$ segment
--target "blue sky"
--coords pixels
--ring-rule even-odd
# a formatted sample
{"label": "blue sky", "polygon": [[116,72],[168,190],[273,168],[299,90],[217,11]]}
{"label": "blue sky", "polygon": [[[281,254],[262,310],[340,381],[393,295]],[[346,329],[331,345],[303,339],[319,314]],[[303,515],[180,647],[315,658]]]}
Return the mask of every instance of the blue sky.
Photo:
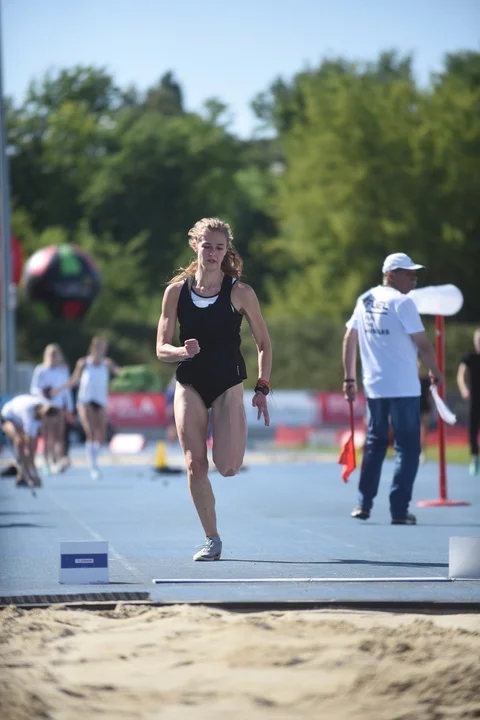
{"label": "blue sky", "polygon": [[167,70],[173,70],[184,91],[185,103],[189,110],[199,110],[205,98],[216,96],[229,106],[234,118],[233,129],[242,136],[248,136],[256,124],[248,104],[257,93],[266,89],[277,76],[288,78],[308,66],[316,66],[324,56],[342,56],[352,60],[373,60],[381,50],[396,49],[402,53],[413,53],[415,71],[420,83],[427,83],[430,72],[440,69],[443,53],[466,49],[480,50],[480,0],[243,0],[239,2],[227,0],[55,0],[1,0],[4,73],[4,91],[20,103],[30,80],[41,77],[49,68],[62,68],[83,64],[105,67],[122,87],[134,83],[140,90],[149,87]]}

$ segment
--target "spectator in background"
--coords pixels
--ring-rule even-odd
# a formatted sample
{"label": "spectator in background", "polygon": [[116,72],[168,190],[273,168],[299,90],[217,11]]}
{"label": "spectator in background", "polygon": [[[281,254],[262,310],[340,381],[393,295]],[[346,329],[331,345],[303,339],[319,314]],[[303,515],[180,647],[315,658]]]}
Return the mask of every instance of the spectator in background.
{"label": "spectator in background", "polygon": [[474,352],[465,353],[459,365],[457,375],[457,382],[462,398],[469,401],[469,440],[471,459],[469,470],[471,475],[478,475],[480,471],[479,451],[478,434],[480,430],[480,328],[475,331],[473,336]]}
{"label": "spectator in background", "polygon": [[107,421],[106,410],[110,377],[119,375],[121,371],[120,367],[110,358],[106,356],[108,344],[104,337],[97,336],[92,339],[87,356],[79,359],[70,378],[66,384],[55,392],[61,392],[65,389],[79,386],[77,397],[77,408],[80,421],[86,437],[85,445],[92,479],[97,480],[101,477],[97,462],[101,447],[106,441]]}
{"label": "spectator in background", "polygon": [[388,448],[390,420],[394,431],[396,459],[393,482],[390,494],[391,524],[415,525],[416,517],[408,511],[420,459],[420,384],[417,366],[417,348],[424,364],[428,367],[431,380],[438,383],[444,381],[437,364],[434,349],[427,336],[415,304],[407,295],[417,284],[417,271],[424,266],[416,264],[404,253],[394,253],[386,258],[383,265],[383,284],[372,288],[358,298],[352,317],[348,322],[343,344],[344,392],[346,399],[353,402],[357,393],[356,374],[357,342],[360,346],[363,383],[369,413],[368,428],[359,482],[359,503],[351,513],[352,517],[364,520],[369,518],[378,487],[383,463]]}
{"label": "spectator in background", "polygon": [[67,430],[67,423],[74,423],[73,411],[74,407],[71,389],[65,389],[54,396],[53,392],[67,382],[70,374],[61,349],[57,343],[46,345],[43,356],[43,362],[34,368],[30,390],[31,394],[45,399],[60,409],[59,413],[54,416],[46,416],[42,424],[41,432],[44,442],[44,457],[47,471],[63,471],[69,466]]}
{"label": "spectator in background", "polygon": [[42,423],[46,419],[55,418],[60,413],[60,409],[43,398],[27,394],[15,396],[1,407],[0,421],[2,430],[13,444],[18,469],[16,486],[28,486],[40,487],[42,483],[35,464],[35,456],[38,436]]}

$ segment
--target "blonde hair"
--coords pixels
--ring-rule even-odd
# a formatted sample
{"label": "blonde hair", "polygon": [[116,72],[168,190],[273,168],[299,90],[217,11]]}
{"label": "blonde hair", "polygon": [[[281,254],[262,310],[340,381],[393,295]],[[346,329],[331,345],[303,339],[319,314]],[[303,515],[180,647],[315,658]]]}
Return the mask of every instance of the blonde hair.
{"label": "blonde hair", "polygon": [[58,361],[57,365],[65,365],[65,359],[62,351],[60,347],[57,343],[51,343],[46,346],[44,350],[43,357],[43,364],[46,365],[48,364],[48,361],[52,359],[52,355],[55,351],[57,354]]}
{"label": "blonde hair", "polygon": [[[221,269],[224,274],[237,279],[241,277],[243,265],[243,261],[233,246],[233,235],[229,224],[222,221],[218,218],[204,218],[196,222],[194,226],[188,231],[189,243],[191,247],[203,239],[207,231],[215,231],[224,233],[227,243],[227,247],[225,256],[222,262]],[[198,260],[194,259],[186,268],[180,268],[176,275],[169,282],[169,284],[195,276],[198,268]]]}

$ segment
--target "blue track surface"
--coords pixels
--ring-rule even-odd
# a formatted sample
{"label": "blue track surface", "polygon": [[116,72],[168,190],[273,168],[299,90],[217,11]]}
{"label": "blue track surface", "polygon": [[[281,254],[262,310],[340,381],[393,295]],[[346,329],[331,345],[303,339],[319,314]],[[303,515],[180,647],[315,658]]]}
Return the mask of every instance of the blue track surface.
{"label": "blue track surface", "polygon": [[[224,552],[220,563],[194,563],[190,557],[203,535],[188,493],[185,475],[161,476],[144,466],[105,466],[101,482],[93,482],[84,468],[73,468],[63,475],[46,478],[35,499],[28,490],[14,488],[12,479],[0,479],[0,596],[97,592],[147,591],[154,602],[180,602],[421,602],[454,603],[480,601],[480,581],[435,582],[434,577],[447,577],[449,536],[480,536],[480,478],[470,478],[465,467],[449,466],[449,498],[471,502],[470,507],[412,508],[420,524],[414,527],[389,525],[388,493],[393,463],[387,462],[372,518],[366,522],[350,519],[349,512],[356,503],[357,471],[346,486],[340,479],[340,469],[336,464],[252,465],[237,477],[225,479],[212,472]],[[108,539],[110,555],[110,582],[109,586],[59,585],[59,541]],[[433,578],[416,582],[320,583],[294,582],[290,583],[152,584],[152,578],[170,579],[321,578]],[[421,467],[415,487],[415,501],[438,497],[438,468],[432,463]]]}

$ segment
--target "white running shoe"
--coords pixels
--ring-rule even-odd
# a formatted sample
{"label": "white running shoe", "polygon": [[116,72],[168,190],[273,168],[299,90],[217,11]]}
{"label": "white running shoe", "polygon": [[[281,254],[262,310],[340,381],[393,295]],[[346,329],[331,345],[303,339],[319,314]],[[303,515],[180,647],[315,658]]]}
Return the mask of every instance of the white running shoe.
{"label": "white running shoe", "polygon": [[205,543],[200,547],[199,551],[194,554],[193,559],[195,561],[214,561],[220,559],[222,550],[222,542],[218,536],[216,537],[205,537]]}

